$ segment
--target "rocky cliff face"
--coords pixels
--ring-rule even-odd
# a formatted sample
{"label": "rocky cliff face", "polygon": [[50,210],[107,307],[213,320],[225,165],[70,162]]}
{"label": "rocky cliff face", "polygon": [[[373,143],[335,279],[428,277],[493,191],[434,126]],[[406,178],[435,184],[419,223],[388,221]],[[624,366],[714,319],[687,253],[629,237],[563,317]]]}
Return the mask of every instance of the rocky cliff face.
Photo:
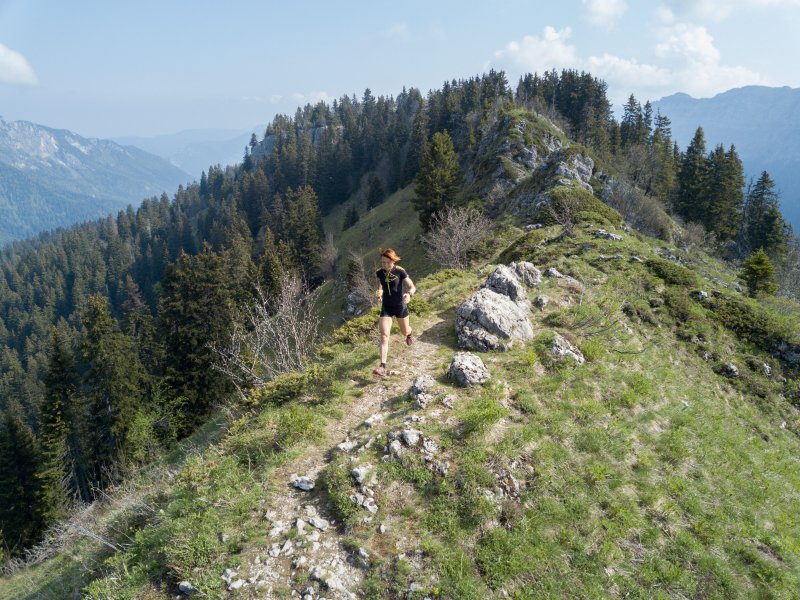
{"label": "rocky cliff face", "polygon": [[555,186],[575,186],[593,194],[593,189],[590,183],[594,169],[594,161],[583,148],[570,142],[559,129],[544,117],[527,115],[509,114],[499,120],[480,142],[474,158],[466,173],[465,180],[478,196],[485,197],[499,190],[505,198],[504,209],[521,216],[531,218],[542,205],[549,201],[548,191]]}

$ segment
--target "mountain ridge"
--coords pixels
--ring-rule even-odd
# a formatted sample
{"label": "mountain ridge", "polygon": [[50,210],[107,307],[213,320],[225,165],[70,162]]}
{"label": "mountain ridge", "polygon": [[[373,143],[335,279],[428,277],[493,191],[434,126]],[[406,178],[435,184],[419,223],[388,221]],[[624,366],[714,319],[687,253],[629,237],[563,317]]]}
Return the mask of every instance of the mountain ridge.
{"label": "mountain ridge", "polygon": [[189,175],[155,156],[133,147],[127,148],[108,140],[83,137],[69,130],[52,128],[26,121],[0,121],[0,162],[4,167],[4,204],[8,212],[2,215],[3,226],[0,230],[0,243],[32,235],[48,229],[66,226],[79,221],[101,217],[132,204],[137,205],[146,197],[159,195],[191,180]]}
{"label": "mountain ridge", "polygon": [[653,108],[671,119],[673,137],[681,147],[687,147],[697,127],[702,125],[709,149],[720,143],[727,147],[733,144],[744,162],[748,178],[757,179],[763,170],[767,170],[775,181],[781,196],[782,211],[796,230],[800,230],[800,126],[795,117],[800,111],[800,88],[757,86],[747,86],[729,90],[710,98],[696,98],[680,93],[665,97],[653,103]]}
{"label": "mountain ridge", "polygon": [[149,137],[129,136],[113,138],[117,143],[134,146],[161,157],[197,178],[199,178],[202,171],[207,171],[209,166],[220,164],[224,166],[241,162],[245,148],[249,143],[253,132],[263,131],[267,126],[259,126],[250,131],[227,129],[188,129],[176,133]]}
{"label": "mountain ridge", "polygon": [[[62,599],[66,590],[95,599],[166,600],[180,594],[217,598],[408,598],[665,597],[789,597],[800,581],[800,524],[792,517],[800,489],[797,367],[800,362],[800,308],[790,298],[745,298],[736,269],[710,255],[656,204],[650,204],[652,223],[636,222],[648,199],[617,189],[600,158],[508,92],[495,73],[459,100],[430,94],[429,113],[438,123],[426,131],[424,103],[365,98],[363,106],[339,105],[342,128],[325,127],[315,147],[311,128],[283,118],[261,144],[273,151],[251,154],[240,167],[214,168],[197,184],[131,212],[54,236],[50,247],[26,244],[4,261],[2,318],[11,347],[1,358],[9,400],[39,373],[52,372],[46,347],[55,317],[70,346],[90,357],[99,321],[120,350],[96,364],[135,373],[137,350],[148,361],[161,354],[131,428],[130,475],[110,482],[69,520],[53,523],[52,542],[36,548],[28,567],[0,580],[3,592],[13,598]],[[370,262],[387,243],[398,249],[419,291],[409,304],[416,343],[392,337],[387,379],[372,379],[377,361],[377,306],[333,329],[304,368],[260,380],[239,396],[215,386],[209,341],[234,342],[240,323],[222,313],[231,305],[251,306],[254,279],[270,286],[299,247],[301,269],[313,263],[323,232],[331,234],[320,267],[326,278],[316,292],[328,316],[343,315],[343,297],[363,276],[365,306],[374,300]],[[449,206],[473,203],[497,216],[483,240],[469,251],[470,269],[437,269],[425,258],[418,203],[433,150],[413,169],[402,168],[410,124],[448,149],[444,125],[460,124],[453,134],[465,180]],[[502,351],[474,352],[490,375],[483,385],[461,388],[448,378],[453,362],[470,344],[458,322],[467,322],[474,338]],[[378,106],[398,110],[395,137],[370,126]],[[81,386],[94,396],[73,396],[79,409],[126,379],[117,374],[110,389],[84,376]],[[302,219],[323,204],[307,181],[320,181],[321,194],[339,178],[338,194],[327,196],[325,218]],[[370,190],[393,171],[407,176],[375,197]],[[75,280],[38,263],[74,265]],[[508,340],[502,309],[523,339]],[[338,261],[338,248],[357,255]],[[315,180],[304,167],[318,165]],[[176,443],[178,428],[190,438]]]}

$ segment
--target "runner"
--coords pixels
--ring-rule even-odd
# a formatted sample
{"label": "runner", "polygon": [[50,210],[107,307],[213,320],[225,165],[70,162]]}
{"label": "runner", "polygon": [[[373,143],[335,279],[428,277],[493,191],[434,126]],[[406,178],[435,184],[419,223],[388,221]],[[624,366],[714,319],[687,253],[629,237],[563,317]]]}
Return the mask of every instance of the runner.
{"label": "runner", "polygon": [[[389,340],[393,317],[397,318],[398,324],[402,334],[406,336],[406,343],[410,346],[414,340],[409,323],[409,314],[407,304],[416,292],[415,285],[404,269],[394,264],[401,260],[393,249],[380,249],[382,268],[377,271],[376,295],[381,299],[381,309],[379,321],[379,328],[381,336],[380,349],[380,365],[373,370],[373,374],[384,377],[387,373],[386,364],[388,352]],[[403,291],[405,285],[406,291]]]}

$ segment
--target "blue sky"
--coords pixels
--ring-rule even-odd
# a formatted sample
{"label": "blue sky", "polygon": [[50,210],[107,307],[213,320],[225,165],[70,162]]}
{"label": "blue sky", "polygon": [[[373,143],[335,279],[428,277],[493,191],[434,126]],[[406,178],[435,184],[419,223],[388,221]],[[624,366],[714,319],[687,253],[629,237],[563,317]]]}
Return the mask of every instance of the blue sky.
{"label": "blue sky", "polygon": [[589,71],[608,82],[610,98],[619,104],[632,92],[642,101],[681,91],[703,98],[745,84],[800,87],[799,51],[800,0],[601,0],[460,2],[444,0],[390,2],[297,2],[176,0],[120,2],[77,0],[0,0],[0,115],[6,120],[27,120],[96,137],[167,134],[190,128],[226,128],[248,130],[304,103],[354,93],[360,96],[368,86],[375,94],[395,95],[406,85],[426,90],[440,86],[445,79],[468,77],[492,68],[505,70],[512,84],[524,72],[571,67]]}

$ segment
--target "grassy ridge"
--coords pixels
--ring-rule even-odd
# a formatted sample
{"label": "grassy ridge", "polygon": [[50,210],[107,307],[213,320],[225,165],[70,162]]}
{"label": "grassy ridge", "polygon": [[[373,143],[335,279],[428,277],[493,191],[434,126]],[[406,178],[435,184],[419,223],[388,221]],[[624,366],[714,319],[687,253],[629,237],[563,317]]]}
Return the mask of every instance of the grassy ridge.
{"label": "grassy ridge", "polygon": [[[392,524],[383,535],[348,503],[350,462],[333,459],[326,473],[327,502],[348,526],[338,531],[343,545],[368,548],[373,559],[360,591],[367,598],[406,597],[413,582],[411,597],[474,598],[793,598],[800,587],[800,463],[797,373],[788,371],[740,321],[767,319],[766,336],[797,337],[797,322],[780,302],[746,302],[730,288],[734,278],[709,257],[666,249],[714,278],[690,277],[673,262],[662,263],[657,244],[629,233],[621,243],[593,237],[593,227],[580,227],[575,238],[561,237],[556,226],[525,234],[503,254],[503,260],[530,260],[540,267],[553,266],[583,283],[585,289],[550,278],[530,295],[547,294],[552,301],[544,311],[531,313],[536,339],[507,353],[483,355],[493,380],[481,389],[454,389],[443,374],[456,350],[452,322],[456,306],[485,279],[473,273],[446,270],[417,280],[425,311],[413,318],[416,331],[438,344],[437,354],[419,368],[437,377],[438,393],[425,421],[415,425],[437,445],[450,467],[446,477],[432,472],[412,453],[384,463],[382,442],[359,455],[358,461],[376,465],[382,519]],[[92,598],[167,598],[185,577],[210,598],[253,597],[254,591],[226,592],[220,576],[225,568],[246,565],[267,542],[263,507],[275,496],[276,474],[313,451],[337,444],[324,433],[373,390],[366,375],[377,354],[366,333],[375,327],[373,315],[349,323],[310,375],[290,374],[256,399],[250,413],[199,433],[168,466],[143,474],[126,501],[113,502],[95,526],[119,552],[84,539],[44,564],[0,583],[5,598],[65,598],[57,591],[79,586]],[[584,366],[551,356],[549,346],[555,331],[573,341],[588,359]],[[392,415],[373,432],[379,438],[400,427],[412,402],[401,395],[392,399]],[[737,364],[739,377],[725,377],[723,366]],[[702,289],[718,302],[699,300],[691,293]],[[451,395],[453,409],[441,405],[442,396]],[[273,593],[290,595],[289,584]],[[718,298],[735,298],[724,308]],[[301,573],[295,587],[308,585]]]}

